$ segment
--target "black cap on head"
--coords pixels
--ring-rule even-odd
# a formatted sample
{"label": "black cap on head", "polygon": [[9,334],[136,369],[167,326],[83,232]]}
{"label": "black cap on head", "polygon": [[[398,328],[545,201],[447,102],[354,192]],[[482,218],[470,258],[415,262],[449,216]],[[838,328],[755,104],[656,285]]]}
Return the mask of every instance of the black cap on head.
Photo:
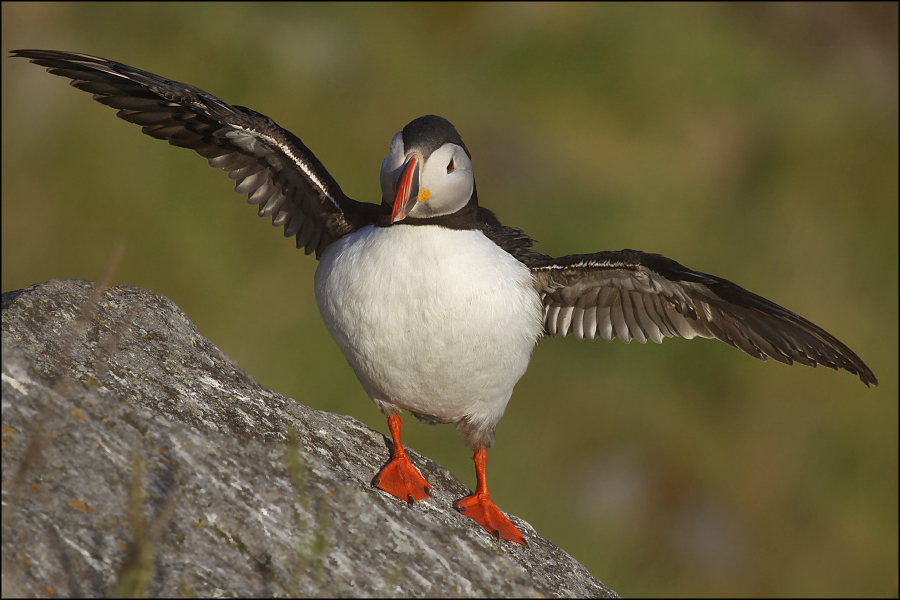
{"label": "black cap on head", "polygon": [[407,152],[413,148],[421,152],[423,156],[427,158],[433,152],[447,143],[453,143],[462,147],[471,160],[471,155],[462,140],[456,129],[449,121],[442,117],[434,115],[426,115],[413,120],[402,129],[404,148]]}

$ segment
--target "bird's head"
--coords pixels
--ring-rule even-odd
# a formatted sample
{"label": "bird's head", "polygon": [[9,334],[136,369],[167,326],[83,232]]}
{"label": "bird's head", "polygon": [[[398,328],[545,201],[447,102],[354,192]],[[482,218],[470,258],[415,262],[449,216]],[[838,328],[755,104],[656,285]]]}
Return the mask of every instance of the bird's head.
{"label": "bird's head", "polygon": [[389,153],[383,162],[380,177],[385,211],[390,208],[390,223],[404,222],[409,224],[429,222],[436,218],[460,212],[464,209],[477,211],[477,198],[470,154],[454,126],[444,118],[432,115],[414,119],[393,137]]}

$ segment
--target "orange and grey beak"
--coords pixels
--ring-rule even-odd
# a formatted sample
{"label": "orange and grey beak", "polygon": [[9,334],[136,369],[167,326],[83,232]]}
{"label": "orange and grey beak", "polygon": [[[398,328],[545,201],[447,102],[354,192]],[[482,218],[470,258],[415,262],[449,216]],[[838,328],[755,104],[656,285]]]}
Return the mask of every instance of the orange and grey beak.
{"label": "orange and grey beak", "polygon": [[418,163],[419,159],[415,156],[411,156],[403,166],[391,214],[391,223],[403,220],[407,215],[407,206],[411,198],[412,199],[418,200],[420,183]]}

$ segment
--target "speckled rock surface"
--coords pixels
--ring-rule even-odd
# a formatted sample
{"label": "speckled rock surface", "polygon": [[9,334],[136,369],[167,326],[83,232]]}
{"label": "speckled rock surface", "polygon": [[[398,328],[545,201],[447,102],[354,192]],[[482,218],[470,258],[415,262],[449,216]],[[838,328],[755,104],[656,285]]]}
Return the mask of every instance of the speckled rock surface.
{"label": "speckled rock surface", "polygon": [[539,536],[527,523],[511,516],[528,541],[527,547],[496,540],[453,509],[453,502],[469,492],[443,468],[411,451],[411,458],[434,487],[435,496],[410,507],[368,485],[389,456],[387,438],[349,417],[312,409],[260,386],[203,336],[169,299],[132,286],[100,289],[85,281],[52,281],[2,295],[3,595],[98,596],[140,593],[156,596],[441,596],[594,597],[615,595],[570,556]]}

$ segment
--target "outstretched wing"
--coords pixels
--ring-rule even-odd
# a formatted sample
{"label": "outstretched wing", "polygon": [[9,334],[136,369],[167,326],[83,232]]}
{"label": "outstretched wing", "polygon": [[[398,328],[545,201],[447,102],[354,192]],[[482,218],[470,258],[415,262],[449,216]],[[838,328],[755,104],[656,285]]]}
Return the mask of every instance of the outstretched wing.
{"label": "outstretched wing", "polygon": [[665,336],[717,338],[763,361],[768,357],[787,364],[796,362],[815,367],[818,363],[834,369],[844,369],[859,376],[866,385],[877,385],[877,379],[869,368],[853,351],[827,332],[800,316],[727,280],[692,270],[666,257],[631,250],[554,258],[537,256],[525,261],[531,267],[536,288],[543,302],[545,334],[563,337],[573,333],[577,339],[594,339],[599,336],[609,341],[616,337],[627,343],[634,339],[644,344],[648,339],[660,344]]}
{"label": "outstretched wing", "polygon": [[143,133],[167,141],[172,145],[191,149],[208,159],[210,166],[224,170],[236,182],[235,191],[248,194],[248,203],[259,206],[258,215],[272,217],[273,226],[284,228],[285,237],[296,237],[297,247],[317,256],[336,239],[378,219],[379,205],[350,200],[311,151],[295,135],[280,127],[271,119],[248,108],[230,105],[197,88],[116,62],[87,55],[60,51],[14,50],[11,54],[47,68],[50,73],[72,79],[71,85],[92,94],[95,100],[118,110],[117,117],[142,126]]}

